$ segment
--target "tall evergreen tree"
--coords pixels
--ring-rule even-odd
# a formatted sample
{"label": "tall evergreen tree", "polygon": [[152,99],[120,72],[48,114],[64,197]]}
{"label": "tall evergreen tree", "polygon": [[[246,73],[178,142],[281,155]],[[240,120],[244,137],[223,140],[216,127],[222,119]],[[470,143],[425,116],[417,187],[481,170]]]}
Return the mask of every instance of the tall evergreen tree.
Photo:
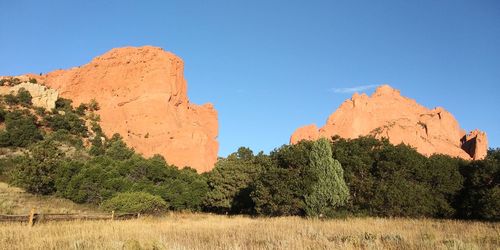
{"label": "tall evergreen tree", "polygon": [[332,158],[332,152],[330,144],[327,139],[324,138],[314,142],[310,155],[310,169],[317,177],[317,181],[313,184],[312,193],[305,196],[306,209],[306,214],[309,216],[313,216],[328,215],[336,208],[340,206],[345,205],[349,197],[349,190],[345,182],[341,165],[338,161]]}

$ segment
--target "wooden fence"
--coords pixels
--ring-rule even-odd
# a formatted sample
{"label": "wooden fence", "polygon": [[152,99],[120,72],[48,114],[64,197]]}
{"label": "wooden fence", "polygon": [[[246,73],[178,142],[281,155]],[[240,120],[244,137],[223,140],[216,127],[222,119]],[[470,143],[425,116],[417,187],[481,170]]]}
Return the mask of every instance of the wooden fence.
{"label": "wooden fence", "polygon": [[49,221],[61,221],[84,220],[127,220],[132,219],[139,218],[140,214],[136,213],[115,213],[114,211],[110,213],[92,214],[52,214],[36,213],[34,209],[32,209],[29,215],[0,215],[0,222],[16,222],[27,223],[29,227],[37,223]]}

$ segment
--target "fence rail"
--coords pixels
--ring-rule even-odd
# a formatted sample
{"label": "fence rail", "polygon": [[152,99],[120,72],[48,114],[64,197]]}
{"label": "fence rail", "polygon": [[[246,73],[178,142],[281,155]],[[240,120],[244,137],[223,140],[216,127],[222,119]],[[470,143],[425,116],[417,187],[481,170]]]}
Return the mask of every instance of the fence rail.
{"label": "fence rail", "polygon": [[52,213],[54,214],[46,213],[35,213],[35,209],[32,209],[30,214],[26,215],[0,215],[0,222],[15,222],[28,223],[29,227],[37,223],[52,221],[61,221],[84,220],[127,220],[132,219],[139,218],[140,214],[136,213],[115,213],[114,211],[110,213],[92,214],[61,214]]}

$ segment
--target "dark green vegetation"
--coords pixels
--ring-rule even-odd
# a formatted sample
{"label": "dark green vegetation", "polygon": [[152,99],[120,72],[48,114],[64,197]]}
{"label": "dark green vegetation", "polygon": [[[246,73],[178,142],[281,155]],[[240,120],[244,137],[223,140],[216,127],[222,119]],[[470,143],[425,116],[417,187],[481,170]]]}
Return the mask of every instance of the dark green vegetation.
{"label": "dark green vegetation", "polygon": [[2,98],[0,105],[0,144],[4,153],[0,154],[0,178],[36,194],[61,196],[76,202],[100,205],[103,209],[127,212],[158,213],[167,210],[205,211],[219,213],[273,216],[292,215],[319,217],[358,216],[392,216],[474,219],[500,221],[500,149],[490,150],[486,159],[479,161],[467,161],[443,155],[423,156],[407,145],[392,145],[386,140],[378,140],[372,137],[363,137],[352,140],[337,138],[331,140],[303,141],[296,145],[285,145],[276,149],[269,154],[259,153],[255,155],[250,149],[242,147],[228,157],[220,159],[210,173],[200,174],[189,168],[180,169],[167,163],[161,155],[145,158],[126,145],[118,133],[108,139],[99,126],[99,118],[93,111],[100,109],[96,101],[73,108],[70,100],[59,99],[55,109],[50,111],[32,107],[29,96],[21,93]]}
{"label": "dark green vegetation", "polygon": [[[54,195],[66,198],[78,203],[87,203],[102,205],[104,209],[114,209],[118,211],[137,212],[159,212],[167,209],[200,211],[208,187],[205,176],[197,174],[195,170],[188,168],[180,170],[176,166],[168,165],[163,157],[158,155],[147,159],[137,154],[124,143],[120,135],[116,134],[109,138],[105,136],[98,123],[98,116],[92,112],[100,108],[94,100],[89,104],[83,104],[74,109],[70,100],[59,99],[54,110],[48,111],[18,102],[18,94],[15,102],[8,103],[4,98],[0,99],[0,140],[3,153],[0,154],[0,179],[25,189],[33,194]],[[132,199],[130,193],[141,193],[140,197]],[[144,206],[136,205],[143,202]]]}
{"label": "dark green vegetation", "polygon": [[168,207],[166,202],[159,196],[153,195],[149,193],[143,192],[132,192],[128,193],[120,193],[110,199],[105,201],[102,205],[103,208],[107,210],[121,212],[134,212],[152,214],[159,213],[167,210]]}

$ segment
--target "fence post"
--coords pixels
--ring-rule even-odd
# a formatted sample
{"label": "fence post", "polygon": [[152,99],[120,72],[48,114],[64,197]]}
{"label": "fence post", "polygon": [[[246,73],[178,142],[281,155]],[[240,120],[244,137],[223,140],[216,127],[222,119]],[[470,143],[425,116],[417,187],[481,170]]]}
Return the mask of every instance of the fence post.
{"label": "fence post", "polygon": [[115,219],[115,211],[114,210],[112,211],[111,220],[113,220]]}
{"label": "fence post", "polygon": [[28,226],[32,227],[34,223],[35,208],[32,208],[30,212],[28,224]]}

